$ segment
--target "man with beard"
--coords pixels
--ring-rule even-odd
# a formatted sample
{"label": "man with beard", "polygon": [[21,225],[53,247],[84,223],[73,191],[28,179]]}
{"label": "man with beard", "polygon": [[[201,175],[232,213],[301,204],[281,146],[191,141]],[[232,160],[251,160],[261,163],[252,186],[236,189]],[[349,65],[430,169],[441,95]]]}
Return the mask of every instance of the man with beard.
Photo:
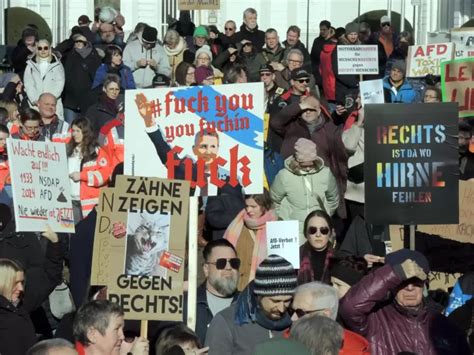
{"label": "man with beard", "polygon": [[204,260],[203,267],[203,271],[206,278],[205,282],[200,285],[197,290],[196,332],[202,344],[204,343],[208,327],[214,317],[217,313],[231,305],[237,298],[237,284],[239,276],[238,270],[240,266],[240,260],[237,256],[235,248],[230,242],[225,239],[218,239],[209,242],[203,250],[203,256]]}

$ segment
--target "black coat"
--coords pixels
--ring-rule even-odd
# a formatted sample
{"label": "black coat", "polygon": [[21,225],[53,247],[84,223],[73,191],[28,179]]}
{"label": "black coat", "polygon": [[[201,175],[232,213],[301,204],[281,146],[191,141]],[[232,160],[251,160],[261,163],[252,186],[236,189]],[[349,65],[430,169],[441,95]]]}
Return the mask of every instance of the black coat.
{"label": "black coat", "polygon": [[64,107],[85,113],[89,107],[93,104],[97,96],[91,92],[92,84],[97,70],[101,63],[101,59],[94,48],[86,58],[82,58],[80,54],[73,50],[68,54],[65,65],[65,84],[63,94],[63,103]]}
{"label": "black coat", "polygon": [[119,95],[119,97],[117,100],[117,110],[113,110],[106,106],[104,102],[104,95],[101,95],[98,101],[87,110],[85,116],[90,122],[95,132],[98,134],[105,123],[112,119],[116,118],[118,111],[118,106],[120,102],[123,102],[123,96]]}
{"label": "black coat", "polygon": [[232,43],[236,44],[241,42],[244,39],[251,41],[254,47],[259,51],[261,51],[265,43],[265,33],[257,28],[259,27],[257,25],[253,31],[251,31],[247,28],[245,24],[240,25],[240,31],[234,34],[231,39]]}
{"label": "black coat", "polygon": [[[61,243],[48,243],[45,257],[38,253],[39,243],[36,238],[37,245],[34,241],[35,237],[17,233],[5,236],[0,243],[0,256],[13,258],[24,265],[26,284],[23,298],[18,307],[13,306],[5,297],[0,296],[0,355],[22,355],[36,342],[36,334],[29,313],[39,307],[57,285],[61,282],[62,278],[63,253]],[[33,256],[33,248],[41,257]]]}
{"label": "black coat", "polygon": [[23,75],[27,65],[27,60],[29,56],[33,54],[28,48],[22,40],[20,40],[17,45],[13,50],[11,55],[11,59],[12,67],[14,68],[14,72],[20,75],[20,76],[23,80]]}

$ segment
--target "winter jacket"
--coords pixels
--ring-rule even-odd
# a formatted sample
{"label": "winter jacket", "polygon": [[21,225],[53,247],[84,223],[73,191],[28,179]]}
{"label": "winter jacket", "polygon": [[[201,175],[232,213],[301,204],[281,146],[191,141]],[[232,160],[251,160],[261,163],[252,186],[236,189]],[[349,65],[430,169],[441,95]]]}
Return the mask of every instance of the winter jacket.
{"label": "winter jacket", "polygon": [[278,47],[275,52],[274,52],[266,47],[266,46],[262,48],[261,52],[257,55],[257,59],[259,63],[260,66],[266,64],[268,64],[272,62],[276,62],[281,63],[284,59],[285,49],[279,44],[278,43]]}
{"label": "winter jacket", "polygon": [[123,119],[115,118],[106,123],[100,130],[99,135],[99,143],[101,147],[105,150],[109,158],[110,169],[113,173],[113,171],[117,165],[124,162],[124,134],[125,128]]}
{"label": "winter jacket", "polygon": [[323,49],[323,46],[327,43],[329,43],[329,40],[327,40],[320,36],[318,36],[318,37],[314,39],[311,50],[310,56],[312,64],[312,72],[316,79],[317,83],[320,87],[322,83],[321,78],[319,66],[320,66],[320,56]]}
{"label": "winter jacket", "polygon": [[42,93],[50,93],[56,97],[57,101],[56,111],[58,116],[62,117],[63,111],[61,97],[65,84],[65,73],[63,65],[57,57],[52,53],[52,58],[45,75],[42,78],[40,71],[39,65],[36,60],[36,56],[34,56],[28,60],[24,75],[24,88],[31,106],[35,105]]}
{"label": "winter jacket", "polygon": [[335,98],[336,102],[340,104],[344,104],[346,96],[350,95],[356,98],[359,90],[359,75],[348,74],[342,75],[338,74],[338,63],[337,46],[342,46],[346,44],[338,43],[336,47],[332,52],[331,56],[332,62],[332,68],[336,79],[335,92]]}
{"label": "winter jacket", "polygon": [[358,111],[353,111],[347,119],[344,126],[344,130],[342,134],[342,140],[347,152],[349,156],[348,161],[348,176],[347,185],[344,197],[348,200],[363,203],[365,202],[365,184],[363,180],[363,172],[361,177],[359,172],[363,171],[364,155],[364,127],[357,124],[356,123],[358,115]]}
{"label": "winter jacket", "polygon": [[251,53],[245,53],[240,49],[238,56],[241,63],[245,66],[247,70],[248,80],[250,82],[260,82],[260,76],[259,72],[260,68],[260,63],[259,59],[258,54],[254,47]]}
{"label": "winter jacket", "polygon": [[[291,73],[289,69],[290,68],[286,68],[280,72],[278,71],[275,72],[275,82],[277,86],[282,88],[288,91],[291,87]],[[310,82],[308,83],[308,87],[310,91],[310,92],[314,93],[317,97],[320,97],[319,93],[319,89],[316,85],[316,82],[314,77],[311,73],[310,76]]]}
{"label": "winter jacket", "polygon": [[299,40],[298,41],[294,46],[290,46],[286,40],[282,43],[285,49],[284,58],[288,58],[287,57],[288,52],[292,49],[296,49],[300,50],[303,54],[304,57],[303,64],[302,68],[308,72],[311,73],[312,71],[311,58],[309,53],[304,44]]}
{"label": "winter jacket", "polygon": [[[168,58],[162,46],[157,43],[155,47],[151,49],[145,49],[139,40],[128,42],[123,52],[123,63],[132,70],[135,83],[137,88],[151,88],[153,79],[156,74],[162,74],[168,77],[171,77],[171,69]],[[138,67],[137,62],[143,58],[147,60],[154,59],[157,63],[157,67],[154,69],[148,65],[145,67]]]}
{"label": "winter jacket", "polygon": [[397,90],[390,82],[390,77],[388,76],[383,79],[383,84],[385,99],[385,103],[411,103],[415,102],[416,98],[416,93],[413,89],[409,82],[405,79],[401,86]]}
{"label": "winter jacket", "polygon": [[163,48],[165,52],[168,57],[168,59],[171,69],[171,80],[173,83],[177,80],[175,74],[177,66],[184,60],[184,54],[187,49],[187,46],[185,41],[181,36],[178,43],[176,47],[172,49],[168,47],[165,45]]}
{"label": "winter jacket", "polygon": [[320,54],[319,72],[322,81],[322,85],[324,96],[329,101],[336,101],[336,73],[332,65],[333,63],[332,58],[334,50],[336,50],[336,44],[332,42],[328,42],[323,45]]}
{"label": "winter jacket", "polygon": [[265,34],[263,31],[259,30],[257,25],[253,30],[249,30],[246,26],[244,22],[240,27],[240,31],[235,33],[231,38],[232,43],[236,44],[240,43],[244,39],[251,41],[254,47],[259,51],[261,51],[265,43]]}
{"label": "winter jacket", "polygon": [[266,181],[268,185],[267,190],[272,185],[275,178],[279,171],[284,168],[284,161],[279,153],[275,152],[271,149],[269,147],[265,147],[264,152],[264,172]]}
{"label": "winter jacket", "polygon": [[108,122],[116,117],[118,113],[118,108],[123,101],[123,97],[121,94],[116,100],[116,104],[117,108],[115,110],[110,106],[106,105],[107,98],[106,98],[105,94],[101,94],[98,100],[95,105],[90,106],[86,111],[85,116],[90,122],[96,133],[98,134],[103,126]]}
{"label": "winter jacket", "polygon": [[45,136],[46,140],[57,143],[68,143],[71,138],[71,130],[69,125],[66,121],[58,119],[57,115],[50,124],[43,124],[42,129],[42,134]]}
{"label": "winter jacket", "polygon": [[330,280],[329,267],[330,258],[334,256],[334,251],[330,243],[328,243],[326,255],[324,263],[324,267],[322,271],[322,276],[320,279],[316,279],[313,268],[311,259],[312,255],[312,247],[307,240],[303,245],[301,245],[299,250],[300,258],[300,267],[298,271],[298,284],[300,285],[311,282],[315,281],[319,281],[324,283],[329,284]]}
{"label": "winter jacket", "polygon": [[13,50],[11,56],[11,63],[15,73],[19,74],[22,79],[24,72],[27,65],[28,58],[34,54],[28,48],[23,41],[24,40],[19,40],[16,47]]}
{"label": "winter jacket", "polygon": [[299,103],[294,103],[285,107],[278,113],[271,117],[270,123],[274,131],[284,137],[280,152],[284,160],[295,153],[294,145],[300,137],[312,140],[317,146],[318,155],[322,158],[326,166],[330,168],[332,174],[336,179],[340,198],[338,211],[338,215],[343,218],[345,217],[345,211],[344,194],[346,189],[347,175],[347,162],[348,158],[342,141],[340,129],[331,122],[329,114],[325,108],[321,104],[321,115],[325,122],[320,128],[311,133],[306,123],[299,117],[300,109]]}
{"label": "winter jacket", "polygon": [[333,215],[338,207],[339,196],[336,181],[329,168],[325,166],[323,160],[318,157],[318,166],[314,172],[305,174],[300,173],[292,168],[293,157],[290,157],[285,160],[285,168],[278,173],[270,189],[272,199],[275,204],[277,216],[283,220],[299,220],[300,241],[304,242],[303,226],[306,216],[311,212],[318,209],[327,211],[329,215]]}
{"label": "winter jacket", "polygon": [[2,192],[4,188],[5,184],[7,184],[12,183],[8,180],[10,180],[10,172],[8,160],[6,155],[1,154],[0,157],[0,192]]}
{"label": "winter jacket", "polygon": [[[62,277],[63,254],[60,243],[48,243],[45,258],[38,253],[41,248],[37,238],[36,242],[28,240],[34,236],[20,236],[15,234],[6,237],[2,242],[0,257],[6,257],[23,263],[26,281],[24,295],[20,304],[16,307],[4,297],[0,295],[0,354],[5,355],[17,355],[24,354],[37,340],[35,330],[32,322],[29,313],[36,309],[46,300],[48,296],[61,281]],[[32,242],[36,244],[34,250],[28,247]],[[25,251],[35,255],[31,257],[25,256]]]}
{"label": "winter jacket", "polygon": [[221,355],[225,354],[240,355],[245,355],[252,354],[256,345],[264,342],[274,337],[283,337],[283,331],[271,331],[254,322],[247,323],[239,326],[234,319],[237,308],[237,303],[234,304],[220,312],[215,316],[210,324],[206,337],[206,346],[210,346],[209,355]]}
{"label": "winter jacket", "polygon": [[351,329],[366,337],[370,343],[372,353],[380,355],[392,355],[404,351],[420,354],[446,355],[450,354],[467,355],[470,351],[464,335],[442,315],[431,313],[423,303],[418,311],[409,311],[400,305],[393,299],[387,300],[387,294],[396,292],[398,286],[405,280],[388,264],[367,275],[349,290],[345,297],[341,299],[339,311],[346,325]]}
{"label": "winter jacket", "polygon": [[86,114],[88,108],[97,100],[96,94],[91,91],[92,84],[97,70],[101,64],[101,59],[95,49],[91,47],[91,53],[84,58],[75,50],[71,51],[66,60],[65,66],[66,80],[64,90],[64,107]]}
{"label": "winter jacket", "polygon": [[106,75],[110,73],[117,74],[120,78],[120,82],[121,92],[128,89],[136,89],[134,79],[130,68],[122,63],[117,69],[111,69],[110,65],[105,64],[101,64],[97,70],[95,74],[94,80],[92,84],[92,90],[102,86],[105,80]]}

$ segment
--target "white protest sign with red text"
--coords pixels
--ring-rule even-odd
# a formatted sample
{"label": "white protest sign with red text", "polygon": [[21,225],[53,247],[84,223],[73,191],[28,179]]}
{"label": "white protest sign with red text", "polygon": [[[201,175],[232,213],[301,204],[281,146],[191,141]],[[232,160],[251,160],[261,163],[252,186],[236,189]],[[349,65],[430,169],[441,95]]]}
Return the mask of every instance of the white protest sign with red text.
{"label": "white protest sign with red text", "polygon": [[411,46],[409,47],[408,56],[407,77],[423,77],[429,74],[438,76],[440,74],[441,62],[453,59],[454,47],[453,43],[436,43],[438,44],[419,45]]}
{"label": "white protest sign with red text", "polygon": [[7,139],[7,145],[11,176],[15,215],[16,231],[26,231],[38,232],[45,231],[47,223],[55,232],[62,232],[69,233],[74,232],[74,223],[68,171],[68,164],[65,145],[61,143],[27,141],[16,139]]}
{"label": "white protest sign with red text", "polygon": [[371,74],[378,74],[379,69],[378,62],[378,52],[377,45],[337,45],[337,54],[338,62],[337,60],[338,69],[337,71],[339,75],[354,74],[370,75]]}

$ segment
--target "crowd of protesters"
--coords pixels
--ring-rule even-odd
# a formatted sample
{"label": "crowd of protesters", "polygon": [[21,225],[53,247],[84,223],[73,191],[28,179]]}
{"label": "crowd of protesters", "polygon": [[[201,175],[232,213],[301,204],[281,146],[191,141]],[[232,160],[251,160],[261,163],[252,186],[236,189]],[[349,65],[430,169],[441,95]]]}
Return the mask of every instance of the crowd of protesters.
{"label": "crowd of protesters", "polygon": [[[244,10],[242,24],[229,19],[222,28],[194,24],[188,11],[181,11],[178,19],[169,19],[167,32],[161,34],[150,24],[138,23],[127,39],[123,31],[125,17],[111,7],[97,8],[92,22],[86,14],[79,18],[69,37],[56,45],[39,36],[35,25],[25,28],[10,58],[11,72],[0,74],[0,355],[79,354],[93,355],[128,354],[328,354],[471,354],[474,349],[474,273],[467,273],[457,282],[450,297],[434,297],[428,281],[429,261],[421,252],[403,249],[391,253],[388,226],[370,225],[364,219],[364,114],[359,91],[360,76],[338,74],[337,46],[376,44],[378,49],[379,75],[364,76],[364,80],[383,79],[385,103],[442,102],[439,77],[408,78],[406,58],[414,37],[408,32],[397,33],[386,15],[376,27],[354,21],[336,29],[327,19],[319,24],[320,33],[309,49],[300,41],[301,29],[294,24],[282,35],[273,28],[259,29],[257,13],[252,7]],[[116,175],[123,172],[124,148],[124,94],[127,89],[263,82],[268,130],[264,149],[265,193],[253,196],[226,185],[200,205],[198,229],[203,279],[197,291],[196,330],[191,330],[182,323],[151,321],[147,339],[139,336],[137,322],[125,321],[122,307],[107,300],[105,288],[89,286],[100,188],[114,185]],[[56,234],[51,230],[16,233],[6,138],[65,143],[76,232],[71,235]],[[285,258],[267,254],[266,221],[299,220],[300,230],[300,267],[296,270]],[[468,118],[459,122],[459,180],[474,179],[473,122]],[[54,296],[68,285],[72,296],[71,314],[58,311]],[[210,151],[216,136],[203,131],[197,141]],[[164,143],[159,131],[148,133],[159,153]]]}

